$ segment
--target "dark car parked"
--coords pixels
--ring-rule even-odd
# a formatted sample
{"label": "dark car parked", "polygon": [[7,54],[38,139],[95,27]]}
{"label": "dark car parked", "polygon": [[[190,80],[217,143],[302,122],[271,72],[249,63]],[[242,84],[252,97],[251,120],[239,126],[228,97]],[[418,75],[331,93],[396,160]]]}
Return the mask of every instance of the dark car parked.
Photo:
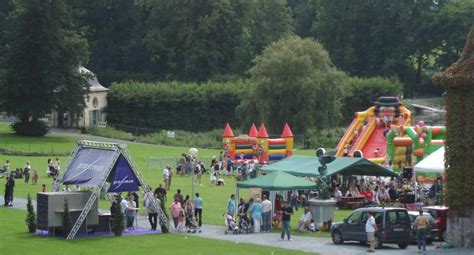
{"label": "dark car parked", "polygon": [[341,223],[336,223],[331,226],[331,235],[332,239],[335,244],[341,244],[345,241],[358,241],[362,243],[367,242],[367,235],[365,231],[365,227],[368,217],[367,212],[371,211],[374,217],[377,225],[377,230],[375,234],[375,238],[376,242],[375,247],[378,248],[382,247],[383,243],[392,243],[397,244],[402,249],[407,248],[409,242],[411,242],[411,224],[407,210],[403,208],[381,207],[373,207],[369,208],[361,208],[357,209],[346,219]]}

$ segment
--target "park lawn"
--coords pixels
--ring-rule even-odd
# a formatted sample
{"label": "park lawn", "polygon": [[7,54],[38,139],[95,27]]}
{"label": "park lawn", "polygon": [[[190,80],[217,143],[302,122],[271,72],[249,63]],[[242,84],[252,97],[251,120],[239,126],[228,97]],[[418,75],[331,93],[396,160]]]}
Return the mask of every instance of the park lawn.
{"label": "park lawn", "polygon": [[12,131],[9,125],[3,122],[0,126],[0,148],[12,151],[31,152],[47,153],[54,155],[64,155],[72,150],[74,146],[74,142],[77,138],[74,137],[64,136],[47,135],[43,137],[34,137],[16,136]]}
{"label": "park lawn", "polygon": [[134,236],[82,238],[75,240],[65,240],[61,238],[51,238],[27,233],[27,228],[25,224],[26,211],[7,208],[0,208],[0,250],[2,254],[42,255],[61,254],[73,254],[77,255],[86,254],[118,255],[123,254],[147,254],[157,252],[161,254],[192,255],[223,254],[229,255],[238,254],[269,254],[280,255],[293,254],[297,255],[302,254],[309,254],[298,251],[282,249],[270,247],[202,238],[190,235],[165,234]]}
{"label": "park lawn", "polygon": [[[147,160],[152,157],[159,157],[159,164],[166,165],[175,166],[177,160],[182,153],[186,153],[190,148],[150,145],[146,144],[128,143],[128,149],[140,171],[149,185],[153,188],[157,187],[159,183],[163,183],[162,168],[156,167],[147,170]],[[204,224],[223,225],[224,223],[223,214],[226,209],[226,203],[231,194],[235,193],[236,189],[236,183],[234,177],[223,177],[226,184],[225,186],[212,186],[209,180],[209,175],[202,175],[202,186],[195,184],[195,192],[199,192],[204,201],[203,220]],[[52,179],[46,176],[47,164],[47,159],[56,157],[36,157],[0,155],[0,162],[4,163],[6,159],[10,160],[10,169],[23,168],[26,161],[30,161],[33,168],[38,170],[39,176],[38,185],[25,184],[23,180],[17,178],[14,197],[26,198],[28,193],[32,194],[35,200],[35,193],[41,191],[41,184],[46,184],[48,192],[51,189]],[[34,148],[39,151],[46,151],[50,148],[61,148],[66,152],[72,150],[76,141],[81,136],[46,136],[52,143],[48,143],[44,140],[36,138],[20,137],[15,136],[6,128],[7,124],[0,124],[0,141],[1,141],[6,135],[12,144],[17,142],[25,147],[31,142],[30,148]],[[191,176],[178,176],[174,175],[168,197],[172,198],[177,188],[181,189],[183,195],[191,195],[192,186]],[[203,159],[205,166],[209,166],[211,157],[219,155],[219,150],[199,149],[198,157]],[[108,210],[110,207],[110,202],[102,199],[99,203],[99,208]],[[302,209],[293,216],[292,226],[296,227],[296,224],[301,215]],[[309,155],[315,152],[308,150],[298,150],[294,154],[303,155]],[[64,156],[59,158],[61,162],[62,170],[65,169],[68,158]],[[241,192],[241,197],[248,198],[248,190],[243,189]],[[167,199],[167,208],[171,204],[171,199]],[[5,181],[3,178],[0,182],[3,188]],[[140,213],[144,214],[143,209]]]}

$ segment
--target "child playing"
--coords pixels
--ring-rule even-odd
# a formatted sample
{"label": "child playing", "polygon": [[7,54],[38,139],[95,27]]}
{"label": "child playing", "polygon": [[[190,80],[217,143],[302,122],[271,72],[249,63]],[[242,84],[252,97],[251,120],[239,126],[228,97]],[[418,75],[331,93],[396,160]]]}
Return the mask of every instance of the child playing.
{"label": "child playing", "polygon": [[185,227],[185,215],[183,210],[182,210],[179,212],[178,221],[177,231],[180,232],[184,231]]}
{"label": "child playing", "polygon": [[312,220],[311,218],[310,223],[308,226],[308,230],[312,232],[316,232],[316,226],[313,219]]}
{"label": "child playing", "polygon": [[36,169],[33,169],[32,172],[32,178],[33,182],[32,180],[32,185],[37,185],[38,178],[38,176],[39,178],[38,173]]}

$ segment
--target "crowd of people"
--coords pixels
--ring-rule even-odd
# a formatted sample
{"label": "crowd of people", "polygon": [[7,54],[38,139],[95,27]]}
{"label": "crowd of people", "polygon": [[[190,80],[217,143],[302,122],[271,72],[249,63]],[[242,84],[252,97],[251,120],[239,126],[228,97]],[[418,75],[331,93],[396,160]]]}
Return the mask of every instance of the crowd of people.
{"label": "crowd of people", "polygon": [[173,220],[174,227],[178,232],[182,232],[187,231],[188,233],[192,233],[201,232],[202,221],[203,205],[203,200],[199,193],[195,193],[194,199],[187,195],[184,198],[179,188],[177,190],[173,197],[173,201],[169,209]]}
{"label": "crowd of people", "polygon": [[353,177],[345,178],[336,178],[338,177],[332,179],[331,190],[332,196],[338,201],[340,201],[344,198],[356,197],[363,198],[363,206],[388,205],[386,204],[395,205],[399,203],[408,203],[423,202],[427,204],[431,203],[427,200],[434,198],[441,193],[443,188],[441,184],[441,179],[438,178],[430,188],[426,188],[422,185],[418,185],[410,180],[391,177],[390,178],[384,177],[361,177],[357,178]]}
{"label": "crowd of people", "polygon": [[[290,226],[291,217],[301,204],[298,202],[291,206],[291,198],[295,196],[299,192],[292,192],[287,194],[288,200],[284,200],[282,195],[276,194],[274,204],[269,200],[268,193],[262,194],[261,196],[253,197],[246,201],[242,197],[236,205],[236,198],[233,193],[227,201],[225,218],[228,231],[234,231],[236,228],[249,233],[265,233],[270,232],[271,228],[281,228],[281,240],[286,238],[291,241]],[[304,206],[304,211],[300,218],[296,227],[296,231],[310,231],[312,232],[319,231],[322,227],[316,224],[313,219],[313,216],[308,206]]]}

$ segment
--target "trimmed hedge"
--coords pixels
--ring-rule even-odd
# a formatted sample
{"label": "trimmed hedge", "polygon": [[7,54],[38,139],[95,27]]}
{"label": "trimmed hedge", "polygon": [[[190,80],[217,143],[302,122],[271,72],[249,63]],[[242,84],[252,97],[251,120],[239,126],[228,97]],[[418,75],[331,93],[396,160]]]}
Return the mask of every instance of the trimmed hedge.
{"label": "trimmed hedge", "polygon": [[225,83],[217,83],[209,82],[204,84],[171,82],[151,83],[145,83],[132,81],[121,83],[116,83],[111,86],[108,96],[108,103],[107,116],[108,122],[138,127],[145,127],[155,129],[197,131],[207,131],[223,127],[226,122],[236,122],[235,109],[240,103],[241,99],[248,90],[248,85],[244,80]]}

